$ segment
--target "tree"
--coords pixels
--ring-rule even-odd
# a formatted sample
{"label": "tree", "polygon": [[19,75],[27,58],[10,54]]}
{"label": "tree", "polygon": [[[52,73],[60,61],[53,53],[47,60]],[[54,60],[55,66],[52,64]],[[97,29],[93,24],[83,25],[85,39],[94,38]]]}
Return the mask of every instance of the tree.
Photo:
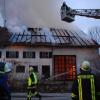
{"label": "tree", "polygon": [[1,36],[0,41],[0,46],[4,46],[8,44],[7,43],[9,42],[9,39],[11,34],[9,33],[7,28],[0,27],[0,38]]}

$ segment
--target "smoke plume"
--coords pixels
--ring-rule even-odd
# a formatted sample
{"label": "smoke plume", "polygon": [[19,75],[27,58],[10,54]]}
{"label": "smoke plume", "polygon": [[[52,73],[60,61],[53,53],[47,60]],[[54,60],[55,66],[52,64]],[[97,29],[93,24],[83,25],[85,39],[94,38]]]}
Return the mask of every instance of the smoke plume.
{"label": "smoke plume", "polygon": [[[6,14],[7,26],[24,26],[22,25],[29,27],[47,27],[64,28],[72,28],[72,26],[75,26],[66,22],[61,21],[60,14],[60,8],[63,2],[63,0],[5,0],[5,5],[6,12],[5,12]],[[0,0],[0,6],[2,14],[3,15],[4,15],[3,4],[3,2],[4,0]]]}

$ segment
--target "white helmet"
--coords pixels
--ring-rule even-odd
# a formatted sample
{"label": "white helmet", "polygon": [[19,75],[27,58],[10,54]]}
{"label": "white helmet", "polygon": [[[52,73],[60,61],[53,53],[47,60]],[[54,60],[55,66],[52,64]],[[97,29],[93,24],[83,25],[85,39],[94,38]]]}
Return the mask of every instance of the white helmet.
{"label": "white helmet", "polygon": [[90,69],[90,62],[88,61],[83,61],[81,65],[81,68],[80,69],[84,71],[89,71]]}
{"label": "white helmet", "polygon": [[5,73],[11,72],[11,68],[10,67],[6,62],[5,67]]}

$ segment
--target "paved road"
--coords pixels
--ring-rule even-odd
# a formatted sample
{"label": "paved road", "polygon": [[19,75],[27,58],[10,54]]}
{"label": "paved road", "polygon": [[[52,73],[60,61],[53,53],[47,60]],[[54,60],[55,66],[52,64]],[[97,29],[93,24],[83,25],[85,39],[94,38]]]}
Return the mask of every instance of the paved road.
{"label": "paved road", "polygon": [[[42,100],[71,100],[70,95],[70,93],[41,93],[42,98],[41,99]],[[26,93],[13,93],[12,95],[12,99],[10,100],[27,100],[26,95]],[[39,98],[33,97],[32,100],[40,100]]]}

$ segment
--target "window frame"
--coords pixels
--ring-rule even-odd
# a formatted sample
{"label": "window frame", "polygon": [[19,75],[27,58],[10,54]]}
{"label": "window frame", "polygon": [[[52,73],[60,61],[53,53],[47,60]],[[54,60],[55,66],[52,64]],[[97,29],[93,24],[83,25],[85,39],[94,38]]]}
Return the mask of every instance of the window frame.
{"label": "window frame", "polygon": [[6,51],[6,58],[19,58],[19,52],[17,51]]}
{"label": "window frame", "polygon": [[[16,73],[25,73],[25,66],[23,65],[17,65],[16,68]],[[24,67],[22,69],[18,68],[20,67]]]}
{"label": "window frame", "polygon": [[34,51],[23,51],[23,56],[24,60],[26,58],[36,58],[36,55]]}
{"label": "window frame", "polygon": [[29,65],[29,69],[31,67],[33,67],[34,70],[37,74],[39,72],[38,65]]}
{"label": "window frame", "polygon": [[39,55],[40,58],[52,58],[52,52],[50,51],[41,51]]}
{"label": "window frame", "polygon": [[42,73],[43,77],[41,78],[48,79],[50,76],[50,65],[42,65]]}

